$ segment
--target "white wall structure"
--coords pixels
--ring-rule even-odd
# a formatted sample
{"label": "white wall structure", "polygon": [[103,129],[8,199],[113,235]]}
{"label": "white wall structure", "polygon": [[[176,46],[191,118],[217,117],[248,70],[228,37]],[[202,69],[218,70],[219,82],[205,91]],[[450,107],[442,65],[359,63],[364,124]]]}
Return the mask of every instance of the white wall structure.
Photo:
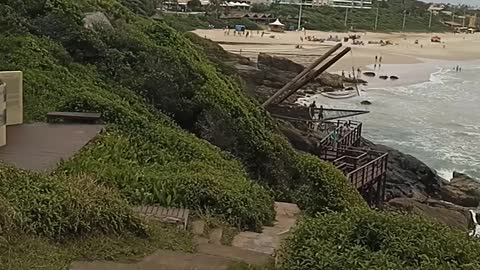
{"label": "white wall structure", "polygon": [[305,6],[322,6],[326,5],[334,7],[343,8],[367,9],[372,9],[372,0],[277,0],[274,2],[281,4],[295,4],[300,5],[300,1]]}
{"label": "white wall structure", "polygon": [[23,73],[20,71],[4,71],[0,73],[0,81],[6,82],[6,115],[7,113],[6,122],[7,125],[17,125],[23,123]]}
{"label": "white wall structure", "polygon": [[347,8],[364,9],[371,9],[372,7],[372,0],[330,0],[330,4],[329,5],[333,7]]}
{"label": "white wall structure", "polygon": [[0,82],[0,146],[2,146],[6,145],[6,84],[2,82]]}

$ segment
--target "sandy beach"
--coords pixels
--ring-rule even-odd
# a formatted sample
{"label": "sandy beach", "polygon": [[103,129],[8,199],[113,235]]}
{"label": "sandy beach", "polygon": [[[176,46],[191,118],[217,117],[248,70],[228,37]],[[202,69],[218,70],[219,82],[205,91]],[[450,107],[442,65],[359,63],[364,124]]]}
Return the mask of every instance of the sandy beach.
{"label": "sandy beach", "polygon": [[[432,73],[436,72],[439,68],[446,67],[452,68],[466,61],[475,61],[480,59],[480,34],[426,33],[379,33],[368,32],[364,33],[354,33],[360,36],[365,45],[353,45],[350,40],[343,46],[350,46],[353,50],[330,68],[328,72],[340,73],[344,71],[347,76],[354,69],[359,68],[363,71],[376,70],[379,75],[395,75],[401,78],[390,86],[428,81]],[[217,30],[196,30],[195,33],[219,43],[225,50],[255,59],[259,52],[264,52],[282,56],[303,64],[307,64],[312,62],[336,43],[331,41],[319,42],[307,41],[304,36],[311,36],[324,39],[337,36],[342,39],[350,33],[346,33],[311,31],[301,32],[267,33],[261,38],[261,32],[253,31],[249,37],[234,35],[232,30],[228,36],[222,29]],[[368,44],[368,41],[381,41],[390,40],[394,45],[381,46],[377,44]],[[369,80],[369,87],[382,87],[382,80]],[[441,43],[431,43],[430,38],[435,35],[441,37]],[[375,55],[382,58],[381,66],[375,66]],[[303,48],[295,48],[299,44]],[[417,39],[419,44],[414,44]]]}

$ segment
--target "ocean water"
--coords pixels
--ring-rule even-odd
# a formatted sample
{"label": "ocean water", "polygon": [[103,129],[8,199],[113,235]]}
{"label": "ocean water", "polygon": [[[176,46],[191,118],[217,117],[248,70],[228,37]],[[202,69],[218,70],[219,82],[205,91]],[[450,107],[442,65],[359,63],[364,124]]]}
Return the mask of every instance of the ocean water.
{"label": "ocean water", "polygon": [[[322,104],[326,107],[360,109],[370,110],[369,114],[353,118],[363,122],[364,126],[363,130],[364,136],[374,142],[386,145],[415,156],[437,171],[444,179],[450,179],[453,171],[464,172],[480,180],[480,63],[470,63],[462,65],[462,72],[457,72],[451,67],[444,64],[435,68],[436,72],[430,75],[430,81],[406,86],[399,86],[385,87],[363,91],[361,96],[349,99],[339,100],[328,99],[322,96],[313,96],[318,104]],[[369,100],[373,104],[368,106],[360,105],[361,100]],[[310,102],[311,98],[302,101]]]}

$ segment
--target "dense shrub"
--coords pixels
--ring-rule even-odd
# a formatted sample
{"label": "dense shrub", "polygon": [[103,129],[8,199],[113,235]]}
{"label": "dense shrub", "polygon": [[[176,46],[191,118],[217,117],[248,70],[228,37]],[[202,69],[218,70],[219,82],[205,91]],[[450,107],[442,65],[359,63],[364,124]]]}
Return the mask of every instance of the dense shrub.
{"label": "dense shrub", "polygon": [[[81,17],[81,10],[103,10],[111,20],[114,30],[92,30],[84,29],[81,20],[58,20],[58,27],[69,30],[59,31],[65,35],[59,35],[39,25],[31,25],[35,32],[49,37],[65,47],[68,57],[64,57],[62,53],[57,53],[62,61],[69,62],[69,58],[78,63],[95,66],[97,70],[90,70],[91,76],[101,76],[101,81],[106,82],[110,87],[123,89],[125,87],[134,91],[157,109],[169,113],[180,126],[194,132],[213,143],[219,142],[217,137],[209,136],[209,132],[228,134],[227,144],[216,144],[241,160],[252,179],[258,179],[261,184],[275,190],[278,199],[292,200],[292,191],[301,186],[318,193],[301,195],[312,197],[323,196],[322,192],[328,192],[330,197],[337,197],[337,200],[324,200],[325,205],[316,205],[316,209],[338,209],[358,205],[360,197],[352,187],[344,183],[346,179],[330,166],[324,166],[324,162],[313,158],[307,168],[314,171],[303,171],[303,157],[297,154],[284,138],[279,135],[273,122],[257,102],[248,98],[236,82],[218,71],[207,59],[204,53],[195,49],[192,43],[181,34],[161,22],[133,15],[130,11],[114,1],[97,1],[88,5],[63,0],[54,2],[55,9],[47,8],[44,14],[56,14],[60,17],[75,13],[74,17]],[[129,110],[122,105],[117,107],[123,111],[115,110],[116,119],[122,120],[121,125],[132,125],[132,120],[138,124],[138,118],[126,117]],[[100,97],[89,87],[84,87],[84,91],[78,91],[78,95],[68,95],[71,101],[87,92],[91,97],[80,102],[98,103]],[[81,106],[75,106],[75,102],[69,102],[69,108],[88,109]],[[330,189],[307,187],[321,183]],[[102,101],[101,108],[106,109],[111,105]],[[103,95],[102,100],[109,100],[108,95]],[[136,115],[144,118],[144,111]],[[324,177],[333,174],[336,178]],[[109,118],[110,110],[105,117]],[[143,125],[138,130],[144,130]],[[326,171],[318,170],[323,167]]]}
{"label": "dense shrub", "polygon": [[315,218],[307,218],[298,225],[293,234],[283,247],[281,263],[281,269],[296,270],[305,269],[386,269],[480,269],[480,242],[470,238],[464,233],[450,229],[444,225],[433,223],[418,216],[386,212],[377,212],[369,210],[359,210],[353,209],[342,213],[333,213],[320,215]]}
{"label": "dense shrub", "polygon": [[[21,69],[25,71],[25,87],[26,117],[30,120],[42,120],[47,111],[63,110],[72,111],[97,111],[102,113],[102,118],[110,125],[107,132],[74,159],[64,163],[59,172],[71,175],[82,175],[86,173],[108,186],[118,188],[133,203],[159,203],[172,206],[183,206],[195,209],[208,209],[214,213],[224,215],[226,219],[236,225],[256,229],[273,220],[273,201],[266,191],[248,179],[240,164],[224,152],[191,134],[182,131],[164,115],[146,105],[129,90],[118,86],[113,88],[95,76],[94,71],[82,66],[58,60],[58,58],[64,59],[65,51],[47,39],[40,39],[29,36],[6,38],[0,42],[0,52],[4,52],[0,60],[4,67],[11,69]],[[256,194],[255,199],[247,194]]]}
{"label": "dense shrub", "polygon": [[14,213],[13,215],[2,211],[2,215],[13,217],[13,226],[22,231],[55,238],[65,238],[84,235],[91,232],[116,233],[130,231],[143,235],[145,231],[141,222],[133,216],[126,202],[113,190],[99,186],[91,179],[87,177],[79,177],[67,180],[63,176],[51,177],[22,171],[0,163],[0,196],[3,210],[8,209]]}

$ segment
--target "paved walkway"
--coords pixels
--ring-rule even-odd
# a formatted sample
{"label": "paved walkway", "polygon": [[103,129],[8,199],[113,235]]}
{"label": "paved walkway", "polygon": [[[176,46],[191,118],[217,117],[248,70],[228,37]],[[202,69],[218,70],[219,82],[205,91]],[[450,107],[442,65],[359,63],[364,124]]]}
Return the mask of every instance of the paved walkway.
{"label": "paved walkway", "polygon": [[282,240],[288,233],[291,228],[295,223],[300,212],[299,208],[295,204],[275,202],[276,220],[273,227],[264,227],[262,233],[248,232],[242,232],[237,235],[232,242],[232,246],[247,250],[249,250],[266,254],[273,255],[275,250],[279,248]]}
{"label": "paved walkway", "polygon": [[224,258],[219,256],[197,253],[189,253],[174,251],[160,250],[145,258],[141,262],[134,264],[127,264],[111,262],[76,262],[71,265],[70,269],[73,270],[194,270],[209,270],[213,269],[226,270],[234,261],[228,258]]}
{"label": "paved walkway", "polygon": [[198,244],[196,253],[189,253],[178,251],[159,250],[153,254],[146,257],[140,262],[131,264],[111,262],[75,262],[70,266],[70,270],[194,270],[225,270],[234,263],[241,261],[254,266],[262,266],[268,264],[273,258],[272,256],[275,250],[279,248],[282,239],[288,231],[296,222],[296,218],[300,211],[296,205],[285,203],[275,203],[276,215],[276,221],[273,227],[264,227],[263,233],[242,232],[235,237],[231,246],[222,246],[217,244],[203,243]]}

